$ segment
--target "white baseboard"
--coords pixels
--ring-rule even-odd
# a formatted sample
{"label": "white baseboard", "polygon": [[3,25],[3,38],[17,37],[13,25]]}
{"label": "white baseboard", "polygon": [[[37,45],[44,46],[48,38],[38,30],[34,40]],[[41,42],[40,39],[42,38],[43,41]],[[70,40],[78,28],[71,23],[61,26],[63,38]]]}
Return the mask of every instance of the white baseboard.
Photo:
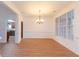
{"label": "white baseboard", "polygon": [[73,41],[66,39],[65,39],[58,37],[54,36],[50,39],[52,39],[56,41],[62,45],[76,54],[79,55],[79,46],[77,46],[75,42],[73,44]]}

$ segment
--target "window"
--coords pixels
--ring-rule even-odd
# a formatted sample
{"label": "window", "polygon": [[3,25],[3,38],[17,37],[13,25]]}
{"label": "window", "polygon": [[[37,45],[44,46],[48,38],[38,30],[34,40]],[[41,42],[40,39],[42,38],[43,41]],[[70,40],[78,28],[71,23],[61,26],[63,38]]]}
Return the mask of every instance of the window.
{"label": "window", "polygon": [[74,38],[73,31],[73,26],[74,14],[74,10],[72,10],[68,12],[61,16],[56,18],[56,31],[55,31],[57,36],[59,36],[63,38],[72,39]]}

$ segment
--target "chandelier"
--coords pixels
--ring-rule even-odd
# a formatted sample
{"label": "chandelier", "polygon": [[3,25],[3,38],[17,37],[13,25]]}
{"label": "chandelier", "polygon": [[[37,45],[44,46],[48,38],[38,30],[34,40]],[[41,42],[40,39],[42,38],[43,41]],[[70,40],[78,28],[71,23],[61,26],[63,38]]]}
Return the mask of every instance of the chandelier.
{"label": "chandelier", "polygon": [[37,19],[36,18],[35,23],[42,24],[44,23],[44,21],[41,17],[40,12],[41,14],[41,10],[39,10],[39,15]]}

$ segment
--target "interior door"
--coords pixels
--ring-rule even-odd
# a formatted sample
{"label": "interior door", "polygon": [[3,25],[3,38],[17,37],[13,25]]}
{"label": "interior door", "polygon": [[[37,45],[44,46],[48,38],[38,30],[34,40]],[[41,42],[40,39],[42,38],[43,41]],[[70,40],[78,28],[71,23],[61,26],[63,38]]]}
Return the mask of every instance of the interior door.
{"label": "interior door", "polygon": [[21,21],[21,38],[23,38],[23,21]]}

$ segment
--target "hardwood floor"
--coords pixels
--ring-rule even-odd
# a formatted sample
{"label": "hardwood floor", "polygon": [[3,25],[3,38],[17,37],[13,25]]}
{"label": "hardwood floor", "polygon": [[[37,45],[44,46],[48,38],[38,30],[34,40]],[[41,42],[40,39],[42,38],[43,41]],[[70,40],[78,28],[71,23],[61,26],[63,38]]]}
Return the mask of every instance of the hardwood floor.
{"label": "hardwood floor", "polygon": [[75,57],[79,55],[77,55],[71,51],[61,45],[52,39],[22,39],[22,42],[19,44],[18,45],[14,43],[9,43],[4,46],[9,48],[4,48],[5,51],[3,52],[2,56],[4,57],[5,56],[10,57],[14,56],[12,57]]}

